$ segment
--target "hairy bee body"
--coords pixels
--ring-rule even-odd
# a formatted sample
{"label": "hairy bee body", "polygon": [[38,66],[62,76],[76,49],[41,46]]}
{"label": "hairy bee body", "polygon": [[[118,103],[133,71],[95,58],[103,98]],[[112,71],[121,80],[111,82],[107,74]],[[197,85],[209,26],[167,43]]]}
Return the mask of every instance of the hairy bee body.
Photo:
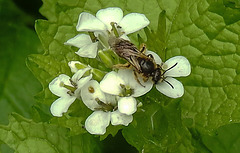
{"label": "hairy bee body", "polygon": [[144,54],[145,48],[146,50],[145,46],[140,50],[138,50],[136,46],[132,43],[130,41],[119,38],[112,38],[109,40],[109,44],[111,48],[118,56],[123,58],[129,62],[131,66],[133,66],[135,71],[143,76],[145,81],[150,77],[152,78],[152,80],[155,84],[159,81],[163,80],[162,69],[160,65],[156,63],[152,55],[150,54],[148,55]]}
{"label": "hairy bee body", "polygon": [[130,41],[118,38],[112,38],[111,40],[110,47],[114,50],[117,55],[125,59],[130,58],[132,56],[134,56],[134,54],[138,54],[139,51],[138,50],[135,45],[130,42]]}

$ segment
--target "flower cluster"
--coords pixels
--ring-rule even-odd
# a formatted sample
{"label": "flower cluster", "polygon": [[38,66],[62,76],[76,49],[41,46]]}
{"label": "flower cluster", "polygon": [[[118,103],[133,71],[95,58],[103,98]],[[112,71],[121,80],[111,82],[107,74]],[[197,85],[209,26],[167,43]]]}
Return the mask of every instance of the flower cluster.
{"label": "flower cluster", "polygon": [[[158,73],[158,75],[162,78],[155,82],[150,79],[146,79],[138,75],[135,69],[131,67],[127,69],[120,69],[117,71],[111,71],[103,75],[99,82],[93,79],[95,69],[89,66],[85,66],[81,67],[82,63],[78,61],[70,61],[68,64],[73,74],[72,77],[62,74],[52,80],[49,84],[49,88],[52,93],[59,97],[59,98],[52,103],[50,110],[53,115],[59,117],[66,113],[71,104],[77,99],[79,99],[84,103],[86,107],[94,112],[85,120],[85,127],[88,132],[92,134],[101,135],[105,133],[107,128],[110,123],[113,125],[122,125],[127,126],[132,122],[134,114],[141,103],[136,98],[148,93],[152,88],[155,85],[158,91],[169,97],[174,98],[181,97],[184,93],[184,89],[182,83],[172,77],[188,76],[191,71],[190,65],[187,59],[182,56],[177,56],[169,59],[165,62],[162,62],[161,58],[155,53],[151,51],[146,51],[144,54],[151,56],[155,63],[161,67]],[[75,53],[81,57],[92,58],[96,58],[101,50],[102,51],[111,50],[109,43],[113,37],[130,41],[127,35],[135,32],[145,27],[150,23],[145,15],[137,13],[131,13],[124,16],[121,8],[111,7],[110,8],[102,9],[97,12],[95,16],[89,13],[84,12],[80,14],[76,29],[80,32],[84,32],[68,40],[65,44],[77,47],[80,49]]]}
{"label": "flower cluster", "polygon": [[121,9],[116,7],[109,7],[111,8],[101,9],[96,13],[96,17],[89,13],[84,12],[80,14],[77,26],[76,27],[77,31],[82,32],[88,32],[88,34],[80,34],[69,40],[65,44],[74,46],[80,48],[76,53],[77,54],[82,57],[95,58],[98,50],[105,50],[109,49],[108,41],[111,36],[115,35],[124,39],[128,39],[127,35],[135,32],[145,27],[150,23],[148,19],[143,14],[135,13],[131,13],[123,17],[123,13]]}

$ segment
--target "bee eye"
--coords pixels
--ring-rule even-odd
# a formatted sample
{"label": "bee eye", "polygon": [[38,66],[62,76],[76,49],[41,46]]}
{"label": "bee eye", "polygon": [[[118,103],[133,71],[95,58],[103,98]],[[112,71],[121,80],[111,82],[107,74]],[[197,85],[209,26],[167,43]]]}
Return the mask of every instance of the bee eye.
{"label": "bee eye", "polygon": [[163,81],[161,80],[163,76],[162,77],[161,69],[157,68],[153,73],[152,71],[152,78],[153,76],[152,80],[153,80],[155,84],[159,81]]}

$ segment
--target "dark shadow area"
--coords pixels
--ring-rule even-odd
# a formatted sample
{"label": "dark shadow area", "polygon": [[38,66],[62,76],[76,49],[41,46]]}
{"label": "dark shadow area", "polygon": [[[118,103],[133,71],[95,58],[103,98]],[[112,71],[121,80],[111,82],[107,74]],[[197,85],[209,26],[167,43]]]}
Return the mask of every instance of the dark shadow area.
{"label": "dark shadow area", "polygon": [[39,9],[42,5],[43,4],[41,0],[13,0],[14,3],[22,10],[26,13],[33,16],[35,19],[42,18],[44,17],[39,13]]}
{"label": "dark shadow area", "polygon": [[110,134],[103,142],[103,153],[138,153],[137,149],[129,144],[127,142],[123,136],[121,131],[120,131],[115,135],[117,136],[113,137]]}
{"label": "dark shadow area", "polygon": [[39,13],[39,10],[42,5],[43,4],[41,0],[12,0],[17,6],[18,7],[27,14],[31,16],[32,17],[32,21],[29,21],[29,23],[27,23],[27,26],[32,29],[34,29],[35,20],[40,19],[47,19]]}

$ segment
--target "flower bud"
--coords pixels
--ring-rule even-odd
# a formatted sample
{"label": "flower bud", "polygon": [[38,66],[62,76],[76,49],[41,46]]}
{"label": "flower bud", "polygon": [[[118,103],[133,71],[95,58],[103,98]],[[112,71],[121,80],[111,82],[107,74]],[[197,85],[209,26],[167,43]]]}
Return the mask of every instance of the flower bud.
{"label": "flower bud", "polygon": [[83,69],[87,67],[88,66],[78,61],[70,61],[68,64],[69,68],[70,66],[71,72],[76,73],[79,69]]}
{"label": "flower bud", "polygon": [[93,75],[93,79],[99,81],[100,82],[103,78],[105,76],[106,72],[104,72],[98,69],[93,68],[91,71],[91,72]]}
{"label": "flower bud", "polygon": [[98,53],[99,57],[100,57],[102,62],[104,63],[106,67],[111,68],[112,68],[112,67],[114,64],[114,60],[111,54],[113,53],[109,53],[112,51],[104,51],[100,50]]}

